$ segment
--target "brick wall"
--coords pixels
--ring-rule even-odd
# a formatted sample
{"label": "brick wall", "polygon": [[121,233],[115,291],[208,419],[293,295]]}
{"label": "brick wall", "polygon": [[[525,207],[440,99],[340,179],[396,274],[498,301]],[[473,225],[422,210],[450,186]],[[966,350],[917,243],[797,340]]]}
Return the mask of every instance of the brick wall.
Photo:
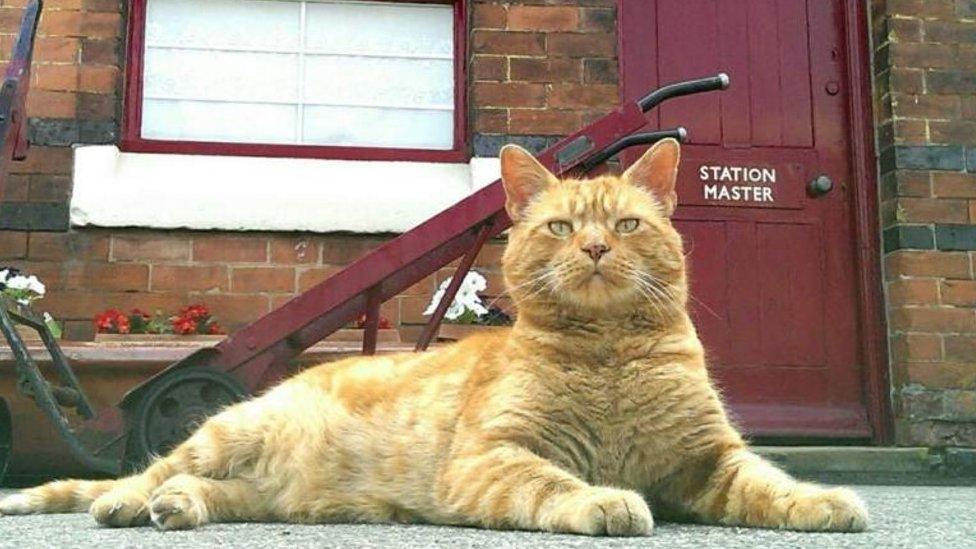
{"label": "brick wall", "polygon": [[875,96],[882,184],[881,204],[897,441],[902,444],[947,445],[976,445],[976,269],[976,0],[876,0],[872,3],[876,83]]}
{"label": "brick wall", "polygon": [[471,21],[471,90],[474,134],[472,142],[475,156],[494,156],[504,143],[515,142],[535,151],[541,150],[619,104],[615,0],[532,0],[520,2],[494,2],[474,0]]}

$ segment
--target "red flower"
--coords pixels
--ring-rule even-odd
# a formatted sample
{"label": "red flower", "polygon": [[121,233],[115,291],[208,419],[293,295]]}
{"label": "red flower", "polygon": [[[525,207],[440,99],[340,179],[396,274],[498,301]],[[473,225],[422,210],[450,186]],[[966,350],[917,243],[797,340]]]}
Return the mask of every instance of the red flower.
{"label": "red flower", "polygon": [[131,328],[129,319],[125,316],[120,314],[115,320],[116,327],[119,334],[128,334]]}
{"label": "red flower", "polygon": [[185,335],[196,333],[197,327],[197,322],[190,318],[182,317],[178,317],[172,321],[173,330],[178,334]]}
{"label": "red flower", "polygon": [[221,328],[218,323],[214,322],[210,323],[207,329],[207,333],[212,334],[222,334],[223,332]]}
{"label": "red flower", "polygon": [[151,318],[151,315],[141,309],[135,308],[136,309],[132,309],[130,315],[133,316],[139,316],[147,320]]}
{"label": "red flower", "polygon": [[201,304],[194,304],[184,308],[180,312],[180,316],[191,319],[196,320],[203,318],[209,317],[210,313],[207,307]]}
{"label": "red flower", "polygon": [[128,333],[129,327],[129,320],[119,309],[108,309],[102,313],[95,315],[94,322],[99,333]]}

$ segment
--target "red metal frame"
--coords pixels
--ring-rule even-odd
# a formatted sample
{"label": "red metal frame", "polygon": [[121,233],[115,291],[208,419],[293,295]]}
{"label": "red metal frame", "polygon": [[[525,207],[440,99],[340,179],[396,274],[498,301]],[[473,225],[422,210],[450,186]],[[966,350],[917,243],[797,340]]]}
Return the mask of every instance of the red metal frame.
{"label": "red metal frame", "polygon": [[121,150],[133,152],[193,154],[368,160],[400,160],[438,162],[460,162],[468,159],[467,140],[466,76],[467,0],[435,0],[426,3],[452,4],[454,8],[454,67],[455,81],[454,136],[453,147],[449,150],[277,144],[211,142],[145,139],[141,136],[145,32],[147,0],[131,0],[128,13],[125,80],[120,146]]}
{"label": "red metal frame", "polygon": [[31,63],[38,21],[43,3],[41,0],[34,0],[25,10],[18,37],[4,75],[4,79],[0,92],[0,138],[3,142],[0,146],[0,201],[3,198],[7,173],[9,169],[9,160],[24,160],[28,148],[25,101],[30,87]]}

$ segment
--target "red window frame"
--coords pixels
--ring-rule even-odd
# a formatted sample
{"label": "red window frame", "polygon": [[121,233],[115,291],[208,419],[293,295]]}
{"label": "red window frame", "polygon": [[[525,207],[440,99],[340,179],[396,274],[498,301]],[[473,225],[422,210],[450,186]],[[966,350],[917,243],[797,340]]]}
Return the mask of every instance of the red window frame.
{"label": "red window frame", "polygon": [[397,160],[439,162],[456,162],[467,161],[466,95],[466,0],[408,0],[412,3],[433,3],[454,5],[454,67],[455,81],[454,137],[452,149],[439,150],[407,148],[247,143],[164,140],[143,138],[141,134],[145,32],[147,0],[132,0],[128,15],[125,77],[120,148],[125,151],[132,152],[309,158],[365,160]]}

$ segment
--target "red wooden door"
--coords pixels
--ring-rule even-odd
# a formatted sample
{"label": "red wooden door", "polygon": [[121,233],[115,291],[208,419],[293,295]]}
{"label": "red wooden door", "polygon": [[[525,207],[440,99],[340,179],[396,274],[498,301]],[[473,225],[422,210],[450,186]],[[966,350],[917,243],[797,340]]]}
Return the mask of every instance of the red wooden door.
{"label": "red wooden door", "polygon": [[[676,221],[690,252],[694,316],[708,352],[713,373],[740,423],[751,433],[761,435],[806,435],[860,437],[871,436],[862,393],[857,317],[858,307],[850,185],[851,174],[842,0],[645,0],[619,3],[623,89],[626,100],[638,97],[662,83],[726,71],[733,81],[728,91],[673,100],[649,115],[650,127],[687,126],[691,138],[683,150]],[[822,174],[833,181],[833,190],[816,198],[807,193],[807,183]]]}

